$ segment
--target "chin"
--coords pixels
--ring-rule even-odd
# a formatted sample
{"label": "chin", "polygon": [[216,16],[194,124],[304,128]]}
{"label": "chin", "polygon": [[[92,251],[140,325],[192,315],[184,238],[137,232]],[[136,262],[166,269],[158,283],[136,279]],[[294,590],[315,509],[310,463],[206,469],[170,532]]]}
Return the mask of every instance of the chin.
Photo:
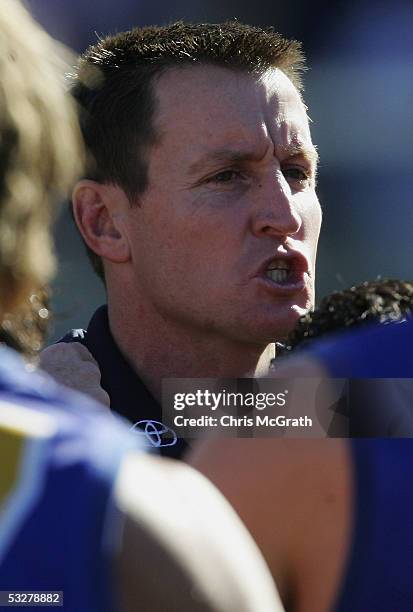
{"label": "chin", "polygon": [[271,317],[271,320],[267,321],[265,325],[265,334],[267,338],[267,341],[282,341],[286,339],[288,335],[295,327],[300,317],[304,315],[308,312],[309,308],[305,308],[297,305],[294,305],[282,313],[279,313],[275,316]]}
{"label": "chin", "polygon": [[[235,329],[234,332],[238,340],[262,347],[272,342],[285,340],[288,335],[294,328],[299,318],[308,311],[304,309],[297,310],[292,309],[282,315],[261,317],[256,316],[254,320],[246,321]],[[240,334],[240,329],[244,332]]]}
{"label": "chin", "polygon": [[220,325],[216,325],[215,329],[220,335],[242,343],[251,344],[261,347],[276,341],[283,341],[294,328],[300,317],[306,314],[311,306],[311,301],[307,294],[280,303],[256,303],[237,315],[233,312],[232,318],[228,320],[227,311],[225,320],[220,320]]}

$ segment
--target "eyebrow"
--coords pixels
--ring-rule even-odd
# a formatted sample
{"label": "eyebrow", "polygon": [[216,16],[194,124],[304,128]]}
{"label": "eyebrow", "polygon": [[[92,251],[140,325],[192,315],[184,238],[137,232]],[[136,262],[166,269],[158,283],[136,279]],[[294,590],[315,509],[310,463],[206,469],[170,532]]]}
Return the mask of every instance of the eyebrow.
{"label": "eyebrow", "polygon": [[317,150],[314,145],[310,146],[306,146],[299,144],[293,144],[286,146],[281,146],[277,147],[286,157],[291,158],[293,157],[302,156],[309,160],[314,166],[316,169],[319,161],[319,155]]}
{"label": "eyebrow", "polygon": [[[198,174],[204,170],[206,165],[223,162],[228,163],[256,162],[261,161],[268,151],[268,147],[263,156],[252,151],[223,148],[217,150],[211,151],[205,154],[195,162],[189,166],[188,171],[190,175]],[[317,150],[314,146],[291,145],[275,147],[287,157],[291,158],[301,155],[309,160],[316,168],[318,163],[319,157]]]}

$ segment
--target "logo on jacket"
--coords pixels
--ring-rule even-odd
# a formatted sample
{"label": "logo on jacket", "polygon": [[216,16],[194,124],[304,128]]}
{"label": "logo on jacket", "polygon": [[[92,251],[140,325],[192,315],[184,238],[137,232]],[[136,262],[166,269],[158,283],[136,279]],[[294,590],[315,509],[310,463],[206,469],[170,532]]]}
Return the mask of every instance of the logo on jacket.
{"label": "logo on jacket", "polygon": [[142,435],[149,441],[150,445],[156,448],[172,446],[176,444],[178,439],[177,434],[170,428],[161,422],[152,420],[141,420],[133,425],[130,431],[133,431],[139,435]]}

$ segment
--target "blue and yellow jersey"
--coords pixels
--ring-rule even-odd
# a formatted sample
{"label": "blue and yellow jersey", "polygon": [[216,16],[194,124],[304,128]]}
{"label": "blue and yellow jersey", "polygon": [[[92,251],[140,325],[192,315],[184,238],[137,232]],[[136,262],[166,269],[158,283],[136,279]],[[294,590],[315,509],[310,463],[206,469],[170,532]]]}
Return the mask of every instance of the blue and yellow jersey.
{"label": "blue and yellow jersey", "polygon": [[28,373],[20,359],[9,350],[0,349],[0,591],[64,591],[64,608],[73,612],[103,612],[116,609],[111,566],[120,533],[121,519],[112,500],[112,491],[121,461],[126,452],[137,448],[137,440],[124,424],[84,397],[61,388],[45,377]]}

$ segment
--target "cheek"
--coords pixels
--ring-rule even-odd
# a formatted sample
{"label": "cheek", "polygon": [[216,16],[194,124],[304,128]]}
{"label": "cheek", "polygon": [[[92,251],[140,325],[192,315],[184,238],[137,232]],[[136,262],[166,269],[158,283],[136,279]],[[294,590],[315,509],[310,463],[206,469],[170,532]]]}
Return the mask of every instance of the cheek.
{"label": "cheek", "polygon": [[321,226],[322,216],[321,208],[317,198],[313,197],[309,202],[308,198],[307,201],[303,202],[302,213],[304,232],[304,238],[308,243],[313,252],[315,253],[317,246]]}
{"label": "cheek", "polygon": [[178,199],[162,197],[153,198],[144,203],[145,209],[140,211],[141,215],[137,216],[133,230],[133,247],[137,264],[141,261],[147,266],[153,266],[155,261],[159,268],[159,274],[173,274],[175,278],[180,275],[194,275],[202,276],[220,273],[221,268],[234,258],[234,252],[240,257],[241,214],[234,216],[234,207],[224,206],[221,199],[215,206],[211,204],[211,198],[186,199],[183,195]]}
{"label": "cheek", "polygon": [[322,214],[320,205],[317,200],[317,203],[314,208],[314,210],[312,216],[312,225],[311,223],[313,238],[316,248],[320,232],[322,219]]}
{"label": "cheek", "polygon": [[134,215],[130,224],[130,235],[131,247],[138,258],[150,253],[156,258],[161,255],[163,251],[171,251],[180,240],[182,234],[179,230],[175,216],[172,213],[174,206],[173,202],[169,203],[166,199],[164,205],[160,206],[159,203],[160,199],[152,198],[145,201],[139,210],[134,211]]}

